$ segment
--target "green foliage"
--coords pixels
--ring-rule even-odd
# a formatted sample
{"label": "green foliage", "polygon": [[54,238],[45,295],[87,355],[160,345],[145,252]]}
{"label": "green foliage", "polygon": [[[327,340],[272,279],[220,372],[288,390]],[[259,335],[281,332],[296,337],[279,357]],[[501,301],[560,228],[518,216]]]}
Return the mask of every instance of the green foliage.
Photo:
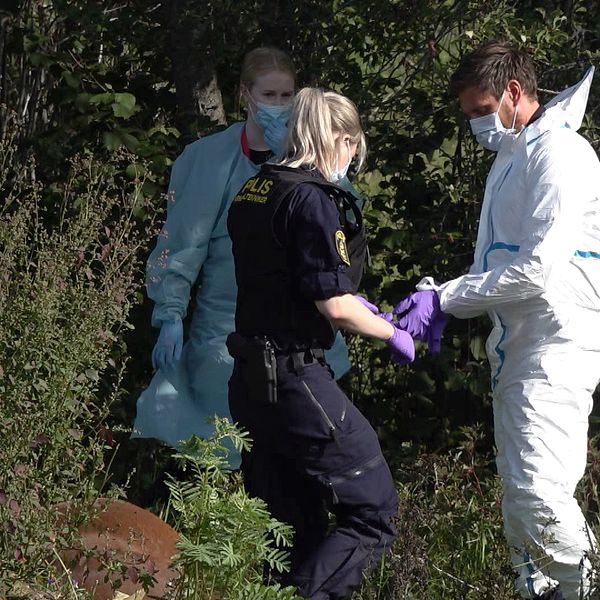
{"label": "green foliage", "polygon": [[[7,441],[0,453],[0,518],[8,524],[0,538],[0,579],[50,570],[41,558],[47,538],[56,536],[57,548],[70,532],[56,532],[50,507],[60,499],[94,497],[93,470],[101,471],[106,407],[95,398],[116,399],[114,386],[126,388],[130,399],[113,401],[109,424],[125,429],[131,425],[133,400],[150,379],[149,357],[152,341],[147,307],[134,314],[135,332],[125,326],[132,291],[142,282],[128,268],[151,248],[150,234],[141,242],[130,213],[152,219],[162,214],[167,175],[181,139],[174,126],[176,103],[170,56],[174,29],[167,10],[185,4],[185,24],[199,52],[189,59],[213,61],[229,119],[239,119],[237,86],[242,56],[252,46],[271,44],[287,49],[299,67],[299,83],[338,89],[357,102],[367,132],[370,151],[366,170],[355,178],[365,197],[372,263],[363,281],[363,291],[383,308],[390,308],[426,274],[442,282],[464,273],[470,265],[484,183],[492,157],[474,143],[466,122],[447,90],[449,78],[461,55],[483,40],[503,37],[526,47],[537,61],[541,101],[578,80],[588,64],[599,64],[600,34],[597,0],[502,0],[493,3],[468,0],[277,1],[211,0],[164,3],[75,0],[22,0],[17,8],[0,8],[0,139],[7,140],[11,108],[22,117],[15,144],[5,144],[0,155],[4,207],[0,215],[0,414]],[[492,445],[488,370],[483,347],[489,324],[482,320],[449,322],[440,355],[431,358],[419,344],[417,361],[402,370],[390,363],[387,347],[357,338],[350,339],[353,370],[343,385],[376,427],[391,465],[404,468],[400,491],[406,503],[396,550],[377,574],[367,597],[429,598],[477,596],[471,585],[496,598],[510,598],[497,501],[498,487],[486,464]],[[224,545],[209,550],[189,532],[189,551],[202,557],[198,573],[212,573],[218,587],[221,573],[234,577],[248,550]],[[230,511],[259,514],[261,508],[244,502],[238,482],[227,477],[206,482],[220,491],[205,500],[213,513],[236,522]],[[583,130],[597,150],[600,146],[600,80],[595,77]],[[165,449],[134,458],[153,469],[138,469],[136,486],[158,489]],[[597,511],[597,458],[581,490],[589,511]],[[476,444],[487,452],[471,454],[460,427],[481,422],[486,436]],[[188,467],[199,477],[222,472],[224,465],[204,454],[204,468]],[[112,467],[126,482],[134,470],[121,452]],[[246,597],[281,593],[261,587],[260,576],[245,588]],[[119,359],[127,352],[132,360],[121,381]],[[107,268],[118,246],[129,248]],[[228,506],[228,492],[240,506]],[[195,529],[179,514],[187,532]],[[182,498],[191,491],[182,480]],[[190,556],[189,581],[195,580]],[[206,536],[213,525],[203,521]]]}
{"label": "green foliage", "polygon": [[[117,399],[123,366],[114,360],[139,280],[138,250],[142,240],[133,214],[141,204],[140,185],[123,185],[107,176],[113,169],[83,156],[72,161],[68,179],[51,190],[56,201],[52,207],[41,205],[42,187],[33,179],[34,163],[14,165],[15,148],[10,137],[0,144],[0,193],[6,199],[0,214],[0,419],[3,441],[0,451],[0,518],[4,524],[0,533],[0,581],[7,586],[19,579],[33,583],[47,578],[64,579],[64,573],[55,573],[55,554],[69,545],[79,518],[83,518],[100,490],[107,439],[104,423],[109,405],[97,401],[99,390],[109,402]],[[59,505],[69,501],[74,522],[61,523]]]}
{"label": "green foliage", "polygon": [[[9,35],[4,51],[5,61],[2,80],[7,90],[1,100],[25,119],[19,135],[21,155],[34,154],[37,160],[38,177],[65,179],[64,163],[85,148],[117,169],[119,163],[113,162],[118,149],[127,149],[130,154],[121,156],[125,163],[137,165],[138,174],[143,166],[141,193],[159,202],[179,133],[169,125],[168,110],[174,106],[174,95],[169,83],[169,65],[160,49],[160,43],[166,43],[163,14],[155,5],[151,11],[142,1],[127,5],[116,2],[96,2],[81,0],[76,2],[23,0],[20,10],[5,19],[5,29]],[[5,116],[5,109],[0,109],[0,115]]]}
{"label": "green foliage", "polygon": [[[449,452],[432,454],[423,453],[414,461],[406,461],[395,470],[401,503],[397,527],[397,538],[390,553],[376,570],[369,574],[360,590],[353,595],[353,600],[442,600],[448,598],[459,598],[467,600],[515,600],[519,598],[512,584],[513,570],[504,538],[500,505],[502,493],[501,483],[495,472],[492,455],[488,452],[481,426],[460,429],[457,447]],[[597,437],[590,441],[586,475],[578,487],[577,497],[596,538],[599,530],[598,509],[598,478],[600,470],[600,455]],[[593,575],[593,585],[599,586],[600,557],[597,553],[589,557],[596,571]]]}
{"label": "green foliage", "polygon": [[210,599],[216,597],[233,600],[263,599],[290,600],[296,597],[292,588],[282,588],[277,582],[267,587],[262,581],[265,564],[274,573],[282,573],[288,570],[288,553],[284,548],[291,544],[292,528],[272,518],[262,500],[248,496],[243,487],[239,475],[232,476],[226,459],[227,449],[223,444],[224,439],[230,439],[238,450],[248,449],[250,445],[248,437],[225,419],[217,418],[215,433],[208,441],[194,436],[178,456],[190,471],[190,479],[180,480],[171,477],[168,484],[171,494],[169,507],[175,512],[175,526],[182,535],[178,545],[179,553],[175,562],[181,573],[181,580],[176,598]]}
{"label": "green foliage", "polygon": [[499,480],[493,473],[492,457],[482,450],[483,437],[480,428],[466,428],[461,430],[461,442],[457,449],[441,455],[422,454],[416,462],[406,463],[399,473],[399,490],[401,509],[397,524],[398,536],[391,553],[377,572],[371,574],[360,591],[355,596],[355,600],[375,600],[391,598],[395,600],[436,600],[446,598],[513,600],[517,598],[512,583],[510,560],[503,537],[500,506],[501,488]]}
{"label": "green foliage", "polygon": [[429,592],[432,597],[466,597],[479,598],[483,588],[491,596],[510,598],[513,594],[508,551],[503,538],[500,506],[501,492],[500,480],[493,476],[492,457],[479,454],[477,446],[483,439],[478,431],[463,429],[464,441],[458,449],[439,460],[433,457],[429,466],[426,457],[420,472],[426,474],[415,491],[420,499],[416,501],[431,510],[423,533],[428,543],[428,558],[432,572],[437,575],[429,580]]}

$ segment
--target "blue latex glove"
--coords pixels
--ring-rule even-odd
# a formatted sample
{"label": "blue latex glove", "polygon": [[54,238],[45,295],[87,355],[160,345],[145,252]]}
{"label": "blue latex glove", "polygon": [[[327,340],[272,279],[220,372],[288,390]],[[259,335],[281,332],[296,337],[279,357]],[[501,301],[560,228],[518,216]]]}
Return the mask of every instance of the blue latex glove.
{"label": "blue latex glove", "polygon": [[358,301],[375,315],[380,317],[389,322],[392,322],[393,317],[392,313],[385,312],[381,312],[378,307],[369,301],[364,297],[359,295],[355,295],[354,298]]}
{"label": "blue latex glove", "polygon": [[410,334],[394,325],[395,329],[394,334],[385,342],[390,348],[392,353],[392,357],[395,362],[401,365],[407,364],[413,361],[415,357],[415,348],[413,340]]}
{"label": "blue latex glove", "polygon": [[287,135],[287,122],[289,118],[290,109],[290,105],[276,106],[265,105],[261,103],[257,103],[258,109],[255,116],[256,123],[263,129],[264,139],[267,144],[276,156],[281,155],[284,149]]}
{"label": "blue latex glove", "polygon": [[162,323],[158,339],[152,352],[152,364],[155,369],[162,369],[173,364],[174,361],[178,361],[181,357],[183,342],[183,325],[181,319],[171,321],[166,321]]}

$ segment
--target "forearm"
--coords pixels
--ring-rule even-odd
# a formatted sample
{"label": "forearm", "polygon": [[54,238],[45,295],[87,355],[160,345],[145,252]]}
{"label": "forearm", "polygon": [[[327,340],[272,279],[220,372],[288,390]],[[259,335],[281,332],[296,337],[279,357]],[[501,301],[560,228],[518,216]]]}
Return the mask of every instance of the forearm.
{"label": "forearm", "polygon": [[163,322],[175,320],[178,318],[183,319],[186,314],[189,301],[191,284],[186,278],[176,276],[163,274],[163,278],[159,281],[155,281],[150,284],[147,283],[147,294],[150,299],[154,301],[154,307],[152,315],[152,325],[159,328]]}
{"label": "forearm", "polygon": [[159,327],[162,322],[185,317],[189,302],[191,288],[206,257],[206,248],[192,248],[180,250],[167,249],[167,251],[158,246],[149,259],[147,268],[146,287],[148,297],[155,303],[152,319],[153,326]]}
{"label": "forearm", "polygon": [[388,340],[394,333],[395,329],[393,325],[380,317],[375,315],[364,306],[350,294],[345,294],[341,296],[337,296],[324,300],[315,301],[318,311],[340,328],[350,332],[366,336],[383,340]]}
{"label": "forearm", "polygon": [[540,261],[532,260],[528,257],[523,259],[517,258],[512,264],[479,274],[467,274],[441,285],[438,290],[442,310],[459,318],[469,318],[509,303],[525,300],[542,294],[544,290],[548,271]]}

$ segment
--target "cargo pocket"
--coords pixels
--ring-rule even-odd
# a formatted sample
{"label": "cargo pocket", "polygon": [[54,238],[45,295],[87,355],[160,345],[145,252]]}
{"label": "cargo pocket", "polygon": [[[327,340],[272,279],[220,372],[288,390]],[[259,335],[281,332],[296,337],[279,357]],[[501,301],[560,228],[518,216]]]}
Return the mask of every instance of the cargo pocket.
{"label": "cargo pocket", "polygon": [[326,488],[330,495],[330,500],[333,504],[337,504],[341,501],[344,502],[348,500],[345,496],[347,495],[347,490],[343,488],[352,487],[359,478],[379,467],[385,462],[383,455],[379,454],[363,463],[354,467],[343,473],[336,475],[323,475],[319,476],[319,480]]}

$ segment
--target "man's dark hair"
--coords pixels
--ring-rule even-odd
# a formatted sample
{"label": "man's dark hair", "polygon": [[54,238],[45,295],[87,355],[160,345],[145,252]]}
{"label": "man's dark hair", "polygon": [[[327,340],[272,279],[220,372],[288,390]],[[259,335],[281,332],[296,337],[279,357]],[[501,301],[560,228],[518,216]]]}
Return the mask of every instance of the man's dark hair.
{"label": "man's dark hair", "polygon": [[534,65],[530,55],[524,51],[506,42],[498,41],[490,41],[480,46],[470,53],[463,56],[457,69],[450,79],[450,91],[457,96],[465,90],[471,87],[476,87],[482,90],[491,92],[500,98],[508,82],[513,79],[519,81],[526,95],[533,99],[537,100],[537,83]]}

